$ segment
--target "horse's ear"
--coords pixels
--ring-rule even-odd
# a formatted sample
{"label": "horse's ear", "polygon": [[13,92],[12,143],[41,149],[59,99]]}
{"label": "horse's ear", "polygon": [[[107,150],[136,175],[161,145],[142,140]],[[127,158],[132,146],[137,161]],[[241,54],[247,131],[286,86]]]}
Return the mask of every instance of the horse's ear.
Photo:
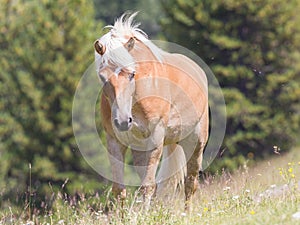
{"label": "horse's ear", "polygon": [[105,46],[101,44],[97,39],[94,43],[94,47],[97,53],[100,53],[98,54],[103,55],[105,52]]}
{"label": "horse's ear", "polygon": [[129,51],[133,49],[135,42],[135,40],[132,36],[125,45],[125,48]]}

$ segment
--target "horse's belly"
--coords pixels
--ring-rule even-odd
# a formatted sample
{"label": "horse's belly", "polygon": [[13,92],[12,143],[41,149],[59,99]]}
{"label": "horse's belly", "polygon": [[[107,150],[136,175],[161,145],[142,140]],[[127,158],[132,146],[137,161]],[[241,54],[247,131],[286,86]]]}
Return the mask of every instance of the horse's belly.
{"label": "horse's belly", "polygon": [[192,110],[183,109],[179,110],[178,111],[178,107],[175,111],[174,108],[170,112],[170,116],[165,131],[165,144],[169,144],[178,142],[186,137],[192,132],[194,131],[197,124],[198,124],[199,120],[197,113]]}

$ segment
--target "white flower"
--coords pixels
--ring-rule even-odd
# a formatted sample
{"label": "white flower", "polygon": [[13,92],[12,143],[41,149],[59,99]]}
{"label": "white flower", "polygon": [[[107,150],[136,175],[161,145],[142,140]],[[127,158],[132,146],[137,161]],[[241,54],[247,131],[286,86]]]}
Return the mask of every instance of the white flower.
{"label": "white flower", "polygon": [[299,220],[300,220],[300,211],[295,213],[292,215],[292,218]]}
{"label": "white flower", "polygon": [[144,202],[142,198],[143,197],[138,197],[135,202],[138,203],[143,203]]}
{"label": "white flower", "polygon": [[34,222],[30,221],[27,221],[26,224],[23,225],[34,225]]}
{"label": "white flower", "polygon": [[239,197],[239,195],[236,195],[232,197],[233,200],[237,200]]}
{"label": "white flower", "polygon": [[229,191],[230,189],[230,187],[226,186],[228,187],[223,188],[223,191]]}

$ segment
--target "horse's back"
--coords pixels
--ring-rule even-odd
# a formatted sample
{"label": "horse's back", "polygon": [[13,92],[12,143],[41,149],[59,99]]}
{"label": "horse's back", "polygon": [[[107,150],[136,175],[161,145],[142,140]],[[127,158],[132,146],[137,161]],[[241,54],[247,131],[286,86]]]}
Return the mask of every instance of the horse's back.
{"label": "horse's back", "polygon": [[[173,96],[172,100],[178,105],[178,103],[184,104],[191,103],[194,108],[197,112],[199,117],[208,105],[208,89],[207,78],[205,73],[200,66],[186,56],[179,54],[166,54],[164,58],[164,62],[168,70],[168,77],[173,85],[172,85],[175,90],[171,91],[171,94],[177,96]],[[179,91],[180,95],[177,92]]]}
{"label": "horse's back", "polygon": [[190,82],[192,82],[198,85],[198,89],[196,90],[200,91],[207,96],[208,87],[206,74],[205,73],[201,67],[192,60],[186,56],[185,55],[173,53],[173,54],[167,53],[164,57],[164,62],[173,67],[175,67],[182,71],[182,73],[178,76],[187,76],[193,80],[188,79],[187,83],[190,84]]}

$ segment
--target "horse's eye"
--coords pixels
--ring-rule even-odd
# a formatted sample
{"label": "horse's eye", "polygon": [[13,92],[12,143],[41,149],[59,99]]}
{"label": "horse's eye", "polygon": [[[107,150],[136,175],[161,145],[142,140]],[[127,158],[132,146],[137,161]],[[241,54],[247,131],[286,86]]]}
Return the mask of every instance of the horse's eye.
{"label": "horse's eye", "polygon": [[99,74],[99,77],[100,79],[104,84],[108,82],[107,81],[106,77],[101,74]]}
{"label": "horse's eye", "polygon": [[135,71],[133,71],[133,72],[129,74],[129,79],[130,81],[133,80],[133,79],[135,75]]}

